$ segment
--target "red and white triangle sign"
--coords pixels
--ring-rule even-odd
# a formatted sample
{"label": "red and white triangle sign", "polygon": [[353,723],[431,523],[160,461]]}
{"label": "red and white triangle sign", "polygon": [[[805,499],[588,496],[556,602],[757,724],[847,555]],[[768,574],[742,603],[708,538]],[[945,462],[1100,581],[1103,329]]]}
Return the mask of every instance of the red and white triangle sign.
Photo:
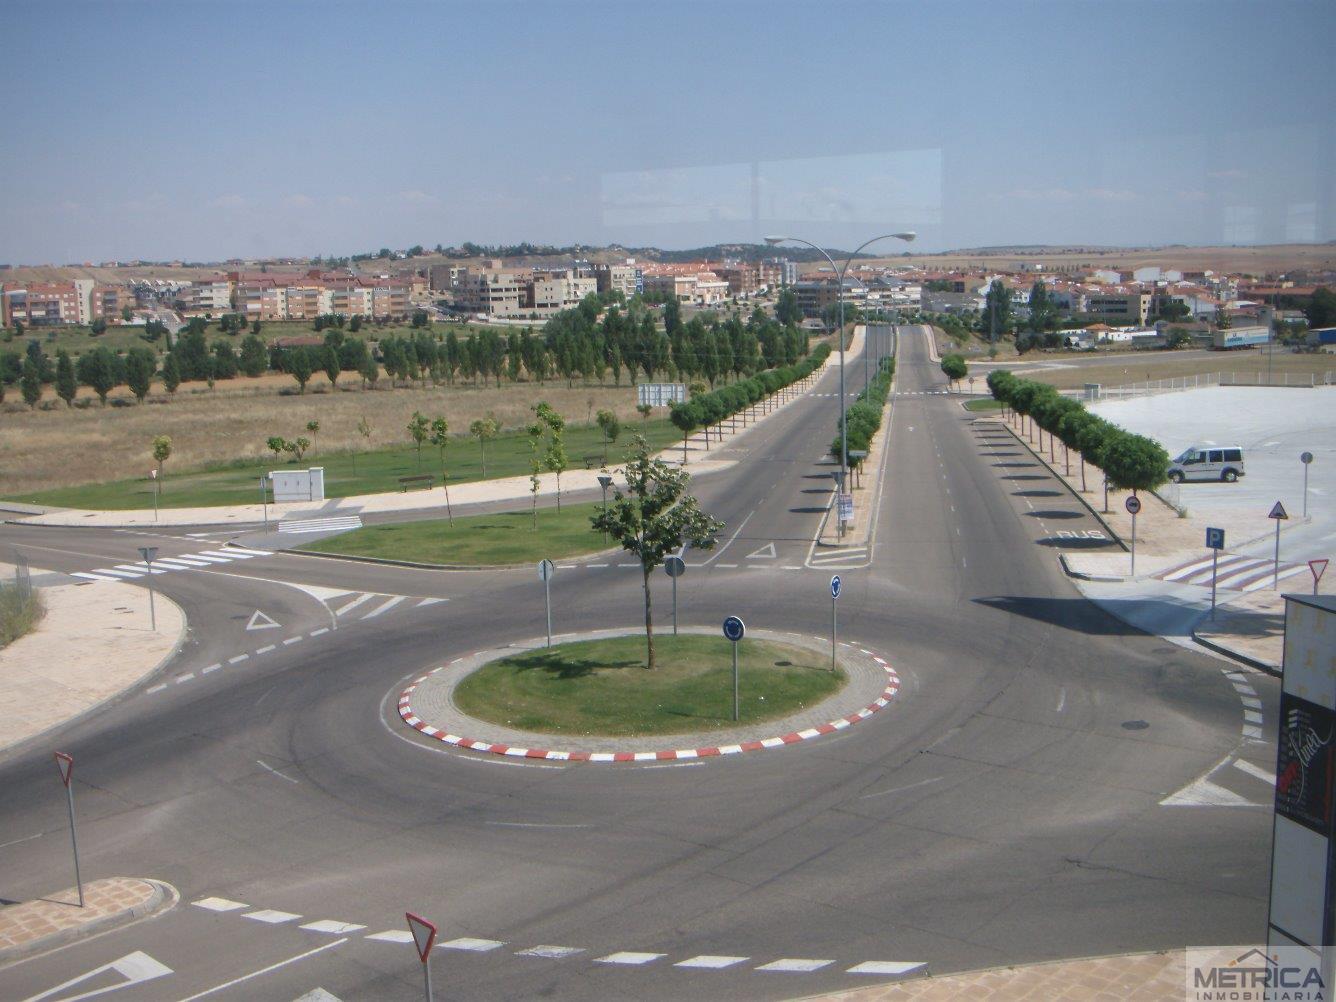
{"label": "red and white triangle sign", "polygon": [[1319,583],[1330,561],[1326,558],[1312,559],[1308,563],[1309,567],[1314,579],[1315,586]]}
{"label": "red and white triangle sign", "polygon": [[54,755],[61,777],[64,786],[68,788],[71,781],[74,760],[72,756],[66,753],[57,751]]}
{"label": "red and white triangle sign", "polygon": [[437,927],[426,920],[412,913],[406,913],[406,917],[420,960],[425,964],[434,942],[437,932]]}

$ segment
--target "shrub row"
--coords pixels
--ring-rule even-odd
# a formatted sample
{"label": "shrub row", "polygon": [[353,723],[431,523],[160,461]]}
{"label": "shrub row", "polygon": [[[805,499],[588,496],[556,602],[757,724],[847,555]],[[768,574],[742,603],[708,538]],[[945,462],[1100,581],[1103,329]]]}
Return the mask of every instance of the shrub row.
{"label": "shrub row", "polygon": [[[882,358],[879,364],[879,370],[845,414],[845,421],[848,437],[848,449],[854,451],[867,451],[873,437],[880,428],[882,415],[894,374],[895,358]],[[837,457],[842,456],[842,440],[838,430],[831,447],[832,454]]]}
{"label": "shrub row", "polygon": [[1170,457],[1160,444],[1146,437],[1130,433],[1088,411],[1079,401],[1062,396],[1053,387],[1030,380],[1019,379],[1009,371],[995,370],[986,379],[994,398],[1023,418],[1028,417],[1041,428],[1040,445],[1042,450],[1042,430],[1050,433],[1050,453],[1054,436],[1064,444],[1065,449],[1078,451],[1085,461],[1102,470],[1109,485],[1123,490],[1152,490],[1166,481]]}
{"label": "shrub row", "polygon": [[696,429],[709,427],[794,383],[804,379],[823,363],[831,351],[829,343],[821,343],[808,356],[794,364],[764,371],[726,387],[699,395],[685,402],[676,402],[670,405],[670,421],[687,436]]}

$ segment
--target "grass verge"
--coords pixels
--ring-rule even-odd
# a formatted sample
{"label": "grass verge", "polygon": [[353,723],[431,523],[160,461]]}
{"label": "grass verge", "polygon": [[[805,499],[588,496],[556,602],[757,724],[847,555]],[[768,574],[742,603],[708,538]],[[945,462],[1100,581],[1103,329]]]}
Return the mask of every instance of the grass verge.
{"label": "grass verge", "polygon": [[[464,679],[453,693],[460,710],[480,719],[520,729],[565,735],[600,736],[659,735],[733,727],[731,645],[721,637],[698,635],[656,635],[656,668],[645,671],[645,637],[637,635],[611,639],[563,644],[490,663]],[[828,660],[811,651],[768,641],[745,640],[739,644],[740,724],[749,724],[790,715],[811,706],[842,688],[847,679],[842,671],[830,673]]]}
{"label": "grass verge", "polygon": [[1002,406],[1001,402],[993,398],[992,397],[973,399],[965,403],[965,409],[972,412],[989,411],[1001,410]]}
{"label": "grass verge", "polygon": [[[327,497],[336,498],[400,490],[397,478],[432,473],[439,488],[442,466],[439,450],[425,443],[420,453],[411,446],[362,452],[308,453],[300,464],[263,458],[191,471],[173,472],[169,460],[159,499],[163,508],[199,507],[259,503],[258,478],[274,469],[324,466]],[[444,463],[450,484],[525,475],[530,472],[531,453],[527,435],[511,431],[487,442],[485,479],[477,439],[453,438],[445,450]],[[149,508],[153,507],[153,483],[145,478],[79,485],[15,496],[15,501],[64,507],[109,510]],[[565,432],[565,444],[572,469],[583,469],[588,455],[597,467],[604,454],[602,433],[596,426],[570,425]],[[665,419],[626,425],[624,437],[606,450],[610,463],[619,463],[632,431],[643,435],[655,451],[680,441],[680,433]]]}
{"label": "grass verge", "polygon": [[[560,560],[613,546],[590,528],[590,518],[602,505],[601,502],[538,508],[536,531],[532,508],[491,514],[455,518],[452,526],[447,519],[369,526],[308,544],[300,549],[328,553],[428,563],[476,566],[518,564],[546,558]],[[439,491],[433,493],[437,501],[442,500]]]}
{"label": "grass verge", "polygon": [[14,641],[33,631],[40,622],[45,612],[43,600],[36,589],[25,589],[14,586],[0,587],[0,648],[6,647]]}

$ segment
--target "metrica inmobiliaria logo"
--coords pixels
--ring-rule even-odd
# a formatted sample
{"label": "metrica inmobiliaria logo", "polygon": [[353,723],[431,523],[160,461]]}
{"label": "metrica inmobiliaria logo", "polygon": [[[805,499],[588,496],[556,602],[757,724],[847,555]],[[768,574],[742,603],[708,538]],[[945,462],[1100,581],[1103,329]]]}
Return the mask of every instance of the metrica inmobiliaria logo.
{"label": "metrica inmobiliaria logo", "polygon": [[1332,1002],[1332,997],[1322,977],[1320,957],[1317,952],[1299,947],[1272,947],[1268,949],[1260,947],[1189,949],[1185,951],[1185,999],[1189,1002]]}

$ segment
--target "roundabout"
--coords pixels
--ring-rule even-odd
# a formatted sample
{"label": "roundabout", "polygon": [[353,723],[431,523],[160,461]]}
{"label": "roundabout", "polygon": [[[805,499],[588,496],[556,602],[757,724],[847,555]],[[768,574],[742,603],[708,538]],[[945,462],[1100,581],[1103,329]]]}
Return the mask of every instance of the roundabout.
{"label": "roundabout", "polygon": [[[478,705],[481,700],[460,700],[461,688],[499,666],[519,665],[546,652],[541,639],[475,652],[418,676],[398,695],[397,712],[403,723],[428,739],[475,752],[549,761],[620,763],[706,758],[784,747],[841,731],[889,706],[901,687],[899,675],[879,653],[842,643],[838,662],[845,682],[838,686],[839,675],[833,676],[823,698],[803,706],[789,694],[792,712],[767,713],[757,710],[766,693],[748,687],[746,704],[751,711],[740,723],[714,718],[710,727],[660,729],[657,733],[619,734],[558,733],[524,729],[468,715],[459,703]],[[777,667],[807,671],[829,660],[829,640],[796,634],[753,629],[747,642],[765,656],[793,652],[807,664]],[[552,650],[576,650],[591,643],[623,640],[642,644],[643,634],[627,629],[583,633]],[[719,634],[706,628],[687,627],[682,640],[715,639]],[[758,668],[743,677],[759,687]]]}

